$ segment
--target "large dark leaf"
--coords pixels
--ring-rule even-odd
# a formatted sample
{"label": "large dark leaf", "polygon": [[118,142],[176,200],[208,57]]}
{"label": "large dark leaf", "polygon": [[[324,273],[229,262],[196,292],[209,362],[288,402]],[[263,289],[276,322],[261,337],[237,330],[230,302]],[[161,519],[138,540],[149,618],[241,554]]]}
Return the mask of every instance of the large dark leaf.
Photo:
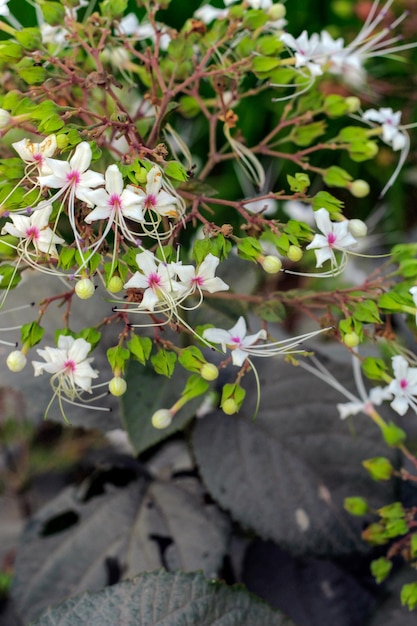
{"label": "large dark leaf", "polygon": [[[365,458],[391,454],[381,442],[380,433],[365,415],[358,415],[354,421],[340,421],[335,405],[344,399],[337,392],[308,373],[278,360],[265,359],[257,362],[261,383],[261,408],[256,420],[251,419],[251,408],[244,407],[240,415],[228,417],[219,411],[197,422],[193,435],[193,448],[204,481],[212,496],[244,526],[252,528],[264,539],[271,539],[294,553],[325,555],[348,552],[365,548],[359,534],[363,521],[352,517],[342,510],[345,496],[361,495],[369,498],[371,504],[376,506],[385,504],[393,498],[391,483],[382,485],[371,480],[361,464]],[[255,397],[256,391],[253,384],[247,395]],[[336,372],[336,376],[346,378],[346,372]]]}
{"label": "large dark leaf", "polygon": [[79,488],[69,488],[38,512],[31,521],[23,534],[17,556],[13,594],[18,608],[26,619],[34,619],[46,606],[57,604],[66,598],[87,591],[96,591],[123,578],[129,578],[141,572],[163,567],[169,570],[180,569],[185,571],[202,570],[208,575],[215,575],[222,563],[229,531],[228,519],[213,504],[205,503],[201,486],[197,479],[189,476],[184,481],[179,474],[171,483],[164,480],[151,480],[126,469],[112,468],[104,477],[98,473],[94,480]]}
{"label": "large dark leaf", "polygon": [[95,594],[88,594],[65,601],[59,608],[50,609],[37,621],[31,626],[114,626],[118,625],[129,626],[215,626],[294,626],[290,621],[241,588],[229,588],[222,584],[206,580],[201,573],[185,574],[181,572],[170,573],[162,572],[153,572],[138,576],[135,580],[121,583]]}

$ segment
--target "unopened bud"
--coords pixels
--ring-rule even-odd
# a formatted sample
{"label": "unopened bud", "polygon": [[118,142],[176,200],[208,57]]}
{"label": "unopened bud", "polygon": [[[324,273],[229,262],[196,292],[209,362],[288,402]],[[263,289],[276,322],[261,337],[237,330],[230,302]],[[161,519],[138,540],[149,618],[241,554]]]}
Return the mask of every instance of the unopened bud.
{"label": "unopened bud", "polygon": [[350,348],[354,348],[355,347],[359,344],[360,340],[359,335],[355,332],[349,332],[351,333],[346,333],[343,339],[344,344],[348,347]]}
{"label": "unopened bud", "polygon": [[11,117],[10,113],[4,109],[0,108],[0,129],[3,129],[7,127],[10,123],[12,118]]}
{"label": "unopened bud", "polygon": [[282,261],[277,257],[272,255],[268,255],[259,260],[265,272],[272,274],[274,274],[280,271],[282,267]]}
{"label": "unopened bud", "polygon": [[109,390],[112,395],[116,397],[123,396],[127,389],[127,384],[125,380],[122,377],[116,376],[110,380],[109,385]]}
{"label": "unopened bud", "polygon": [[301,259],[303,255],[303,251],[302,250],[299,246],[295,245],[290,245],[287,252],[287,256],[289,260],[293,262],[297,262]]}
{"label": "unopened bud", "polygon": [[352,195],[357,198],[362,198],[368,195],[370,191],[370,187],[367,181],[360,179],[358,179],[351,182],[349,186],[349,189]]}
{"label": "unopened bud", "polygon": [[351,219],[350,221],[349,219],[348,229],[352,236],[357,237],[365,237],[367,234],[367,227],[366,223],[359,219]]}
{"label": "unopened bud", "polygon": [[206,363],[201,367],[200,374],[200,375],[204,380],[209,381],[213,381],[217,379],[219,375],[219,371],[218,369],[214,364],[210,363]]}
{"label": "unopened bud", "polygon": [[277,4],[272,5],[267,12],[269,17],[271,21],[275,21],[284,18],[286,14],[286,10],[285,6],[281,3],[277,3]]}
{"label": "unopened bud", "polygon": [[153,415],[151,419],[152,424],[154,428],[159,429],[164,429],[168,427],[171,423],[173,417],[171,413],[168,409],[158,409]]}
{"label": "unopened bud", "polygon": [[27,359],[21,350],[17,350],[10,353],[7,358],[6,363],[9,370],[16,373],[22,371],[27,363]]}
{"label": "unopened bud", "polygon": [[239,408],[237,403],[236,402],[233,398],[227,398],[223,403],[221,407],[224,413],[228,415],[232,415],[238,412]]}
{"label": "unopened bud", "polygon": [[91,298],[94,294],[95,290],[95,287],[92,281],[88,278],[85,278],[78,281],[75,287],[75,292],[78,297],[83,300]]}
{"label": "unopened bud", "polygon": [[116,293],[122,290],[123,288],[123,284],[124,284],[120,276],[113,276],[110,280],[107,286],[108,291],[112,293]]}
{"label": "unopened bud", "polygon": [[358,111],[360,109],[361,103],[359,98],[355,96],[350,96],[345,99],[345,102],[348,108],[348,112],[350,113],[354,113]]}

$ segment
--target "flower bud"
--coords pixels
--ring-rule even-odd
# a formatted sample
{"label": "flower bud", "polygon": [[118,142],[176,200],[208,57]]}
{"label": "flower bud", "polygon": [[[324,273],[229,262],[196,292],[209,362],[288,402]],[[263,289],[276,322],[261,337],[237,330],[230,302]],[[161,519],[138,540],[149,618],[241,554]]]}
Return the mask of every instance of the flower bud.
{"label": "flower bud", "polygon": [[218,369],[214,364],[210,363],[206,363],[201,367],[200,374],[200,375],[204,380],[209,381],[213,381],[217,379],[219,375],[219,371]]}
{"label": "flower bud", "polygon": [[357,237],[365,237],[367,234],[367,227],[366,223],[359,219],[351,219],[350,221],[349,219],[348,229],[351,234],[356,238]]}
{"label": "flower bud", "polygon": [[279,272],[282,266],[282,261],[277,257],[272,255],[268,255],[259,260],[265,272],[272,274]]}
{"label": "flower bud", "polygon": [[123,378],[119,376],[116,376],[110,380],[109,385],[108,387],[111,394],[116,397],[123,396],[126,391],[127,387],[127,383],[126,382]]}
{"label": "flower bud", "polygon": [[107,286],[108,291],[112,293],[116,293],[122,290],[124,284],[120,276],[114,275],[110,280]]}
{"label": "flower bud", "polygon": [[355,347],[360,343],[360,339],[356,332],[349,332],[351,333],[346,333],[343,339],[344,344],[348,347],[350,348],[354,348]]}
{"label": "flower bud", "polygon": [[168,427],[171,423],[173,417],[171,413],[168,409],[158,409],[153,415],[151,419],[152,424],[154,428],[159,429],[164,429]]}
{"label": "flower bud", "polygon": [[347,497],[344,501],[344,506],[345,510],[349,512],[352,515],[358,516],[365,515],[369,511],[369,507],[365,499],[361,497]]}
{"label": "flower bud", "polygon": [[228,399],[224,401],[221,407],[223,411],[226,415],[232,415],[238,412],[239,408],[237,403],[236,402],[233,398],[228,398]]}
{"label": "flower bud", "polygon": [[277,3],[277,4],[272,5],[267,12],[269,17],[271,21],[275,21],[284,18],[286,14],[286,10],[285,6],[281,3]]}
{"label": "flower bud", "polygon": [[370,187],[367,181],[360,179],[358,179],[351,182],[349,186],[349,189],[352,195],[357,198],[362,198],[368,195],[370,191]]}
{"label": "flower bud", "polygon": [[9,370],[16,373],[22,371],[27,363],[27,359],[23,352],[19,350],[15,350],[8,355],[6,362],[7,366]]}
{"label": "flower bud", "polygon": [[10,113],[4,109],[0,108],[0,129],[3,129],[7,127],[10,123],[12,118],[11,117]]}
{"label": "flower bud", "polygon": [[350,96],[345,99],[345,102],[348,108],[348,113],[354,113],[358,111],[361,105],[360,99],[358,97],[354,96]]}
{"label": "flower bud", "polygon": [[95,287],[90,278],[85,278],[78,281],[75,287],[75,292],[78,297],[83,300],[88,299],[92,297],[95,291]]}
{"label": "flower bud", "polygon": [[287,252],[287,256],[289,260],[293,262],[297,262],[301,259],[303,255],[303,251],[302,250],[299,246],[295,245],[290,245]]}

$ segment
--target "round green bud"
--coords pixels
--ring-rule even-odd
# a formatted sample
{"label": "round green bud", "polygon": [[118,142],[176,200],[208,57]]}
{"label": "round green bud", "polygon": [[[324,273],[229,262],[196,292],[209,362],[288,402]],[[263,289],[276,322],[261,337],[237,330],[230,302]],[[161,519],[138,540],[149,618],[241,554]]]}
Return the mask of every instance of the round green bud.
{"label": "round green bud", "polygon": [[152,424],[154,428],[159,429],[164,429],[168,427],[171,423],[173,417],[168,409],[158,409],[153,415],[151,419]]}
{"label": "round green bud", "polygon": [[76,283],[75,290],[76,295],[82,300],[91,298],[94,294],[95,290],[95,287],[92,281],[88,277],[80,280]]}
{"label": "round green bud", "polygon": [[15,373],[19,372],[23,370],[27,362],[27,358],[19,349],[10,353],[7,358],[6,363],[9,370]]}
{"label": "round green bud", "polygon": [[344,343],[347,347],[352,348],[356,347],[360,342],[360,339],[357,333],[353,332],[351,332],[345,334],[343,340]]}
{"label": "round green bud", "polygon": [[275,21],[284,18],[286,14],[286,10],[285,6],[281,3],[277,3],[277,4],[272,5],[267,12],[269,17],[271,21]]}
{"label": "round green bud", "polygon": [[120,277],[115,275],[110,280],[107,286],[108,291],[112,293],[116,293],[122,290],[124,284],[121,278]]}
{"label": "round green bud", "polygon": [[297,262],[300,261],[303,255],[303,251],[302,250],[299,246],[295,245],[290,245],[287,252],[287,256],[289,260],[293,262]]}
{"label": "round green bud", "polygon": [[12,119],[12,118],[9,112],[4,109],[0,108],[0,129],[3,129],[7,127],[10,123]]}
{"label": "round green bud", "polygon": [[357,198],[362,198],[367,197],[370,191],[370,187],[367,181],[360,179],[358,179],[351,182],[349,186],[349,189],[352,195]]}
{"label": "round green bud", "polygon": [[218,369],[214,364],[210,363],[206,363],[201,367],[200,374],[200,375],[204,380],[209,381],[213,381],[217,379],[219,375],[219,371]]}
{"label": "round green bud", "polygon": [[122,377],[116,376],[110,380],[109,385],[109,390],[112,395],[116,397],[123,396],[127,389],[127,384],[125,380]]}
{"label": "round green bud", "polygon": [[228,398],[228,399],[224,401],[221,407],[224,413],[228,415],[232,415],[238,412],[239,408],[237,403],[236,402],[233,398]]}
{"label": "round green bud", "polygon": [[69,142],[67,134],[61,133],[56,136],[57,146],[60,150],[66,148]]}
{"label": "round green bud", "polygon": [[348,108],[348,113],[354,113],[358,111],[360,109],[361,103],[359,98],[355,96],[350,96],[345,99],[345,102]]}
{"label": "round green bud", "polygon": [[365,237],[367,234],[367,227],[366,223],[359,219],[351,219],[350,221],[349,219],[348,229],[351,234],[355,237]]}
{"label": "round green bud", "polygon": [[353,515],[358,516],[365,515],[369,511],[369,507],[365,499],[361,497],[347,497],[344,501],[344,507],[346,511]]}
{"label": "round green bud", "polygon": [[140,167],[138,171],[135,172],[135,177],[139,184],[145,184],[147,180],[147,173],[148,173],[146,169],[142,167]]}
{"label": "round green bud", "polygon": [[267,255],[261,260],[261,264],[265,272],[272,274],[274,274],[280,271],[282,267],[282,262],[278,257],[271,255]]}

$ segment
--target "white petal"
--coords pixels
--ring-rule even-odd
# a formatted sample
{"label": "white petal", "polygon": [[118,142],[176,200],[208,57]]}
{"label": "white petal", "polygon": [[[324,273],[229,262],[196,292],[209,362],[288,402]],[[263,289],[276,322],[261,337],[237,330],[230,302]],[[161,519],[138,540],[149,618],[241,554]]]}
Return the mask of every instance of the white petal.
{"label": "white petal", "polygon": [[74,153],[69,162],[71,170],[81,172],[79,173],[85,172],[91,163],[92,153],[90,145],[86,142],[81,142],[76,148]]}

